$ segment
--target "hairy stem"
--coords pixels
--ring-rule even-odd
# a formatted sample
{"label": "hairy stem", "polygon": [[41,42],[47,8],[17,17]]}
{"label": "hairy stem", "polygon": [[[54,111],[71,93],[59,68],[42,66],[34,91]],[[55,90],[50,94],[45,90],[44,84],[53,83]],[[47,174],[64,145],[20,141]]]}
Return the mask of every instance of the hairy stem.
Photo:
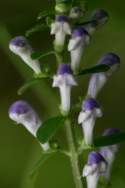
{"label": "hairy stem", "polygon": [[65,128],[66,128],[67,139],[69,147],[70,153],[70,158],[72,169],[72,171],[73,175],[76,188],[83,188],[82,180],[81,179],[81,175],[79,167],[79,161],[78,152],[77,154],[74,138],[72,128],[71,123],[69,119],[67,119],[65,124],[66,124]]}

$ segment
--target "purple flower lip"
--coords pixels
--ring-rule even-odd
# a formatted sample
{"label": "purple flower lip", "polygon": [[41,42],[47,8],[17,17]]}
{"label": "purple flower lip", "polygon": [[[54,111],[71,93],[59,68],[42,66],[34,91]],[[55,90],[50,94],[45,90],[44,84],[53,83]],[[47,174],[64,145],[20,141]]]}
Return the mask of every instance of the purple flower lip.
{"label": "purple flower lip", "polygon": [[72,74],[72,72],[71,68],[69,64],[60,64],[57,72],[58,75],[71,74]]}
{"label": "purple flower lip", "polygon": [[66,16],[62,15],[57,15],[56,17],[56,21],[59,22],[68,22],[69,20],[70,19]]}
{"label": "purple flower lip", "polygon": [[72,36],[73,38],[77,37],[81,37],[85,35],[85,36],[89,36],[88,32],[86,31],[84,27],[77,27],[79,28],[75,28],[72,32]]}
{"label": "purple flower lip", "polygon": [[105,130],[103,134],[103,136],[109,136],[113,135],[118,134],[120,133],[120,129],[116,128],[109,128]]}
{"label": "purple flower lip", "polygon": [[27,44],[28,43],[25,37],[21,36],[17,36],[19,37],[16,37],[10,41],[10,44],[16,46],[21,47],[25,47]]}
{"label": "purple flower lip", "polygon": [[92,165],[102,163],[100,162],[104,162],[107,163],[103,156],[99,153],[97,152],[90,152],[88,158],[88,165]]}
{"label": "purple flower lip", "polygon": [[98,10],[94,10],[91,15],[91,17],[90,15],[91,20],[101,21],[101,20],[109,17],[108,13],[104,10],[102,9],[96,9]]}
{"label": "purple flower lip", "polygon": [[84,100],[82,105],[82,109],[83,111],[92,110],[95,108],[99,108],[99,106],[96,100],[92,98],[90,98],[85,100]]}
{"label": "purple flower lip", "polygon": [[99,64],[104,64],[109,66],[112,67],[112,66],[118,64],[116,65],[120,65],[120,60],[119,56],[114,53],[108,53],[104,55],[100,58],[100,59],[98,63]]}
{"label": "purple flower lip", "polygon": [[28,113],[33,111],[32,107],[26,102],[22,100],[18,100],[20,101],[17,101],[10,106],[9,110],[9,114],[18,114],[19,115]]}

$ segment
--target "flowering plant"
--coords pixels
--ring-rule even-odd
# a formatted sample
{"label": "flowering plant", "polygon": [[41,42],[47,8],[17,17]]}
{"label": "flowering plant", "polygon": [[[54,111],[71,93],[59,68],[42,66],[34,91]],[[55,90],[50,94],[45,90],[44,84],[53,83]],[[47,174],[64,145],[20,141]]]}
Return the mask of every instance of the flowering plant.
{"label": "flowering plant", "polygon": [[[90,45],[94,32],[102,26],[108,21],[109,15],[105,10],[101,9],[94,10],[86,22],[84,21],[85,11],[86,13],[85,3],[81,0],[56,0],[54,9],[50,11],[41,12],[38,17],[40,24],[29,30],[26,35],[30,35],[35,32],[41,30],[49,31],[50,35],[52,35],[54,39],[52,50],[45,52],[35,52],[27,40],[24,36],[17,36],[10,41],[9,47],[12,52],[20,57],[34,72],[32,80],[25,83],[23,87],[20,88],[19,93],[20,94],[37,82],[46,79],[50,79],[52,84],[52,88],[58,87],[60,98],[60,105],[58,115],[55,117],[49,118],[43,122],[34,109],[26,101],[22,100],[17,101],[12,104],[9,109],[9,117],[18,124],[22,124],[39,142],[42,149],[42,156],[39,163],[41,164],[55,153],[60,152],[70,158],[74,180],[76,188],[83,188],[83,181],[82,177],[86,177],[87,185],[88,188],[96,188],[98,184],[100,177],[104,177],[104,184],[109,183],[110,179],[111,169],[117,152],[119,148],[117,144],[125,139],[125,133],[122,133],[118,128],[110,128],[106,130],[102,136],[94,139],[93,132],[97,118],[101,118],[103,114],[102,110],[97,101],[97,97],[103,87],[114,72],[119,69],[120,63],[120,59],[118,55],[112,52],[107,53],[101,56],[101,57],[95,66],[87,69],[82,69],[82,57],[87,47]],[[77,88],[79,85],[78,78],[88,74],[92,74],[90,78],[87,93],[82,103],[72,104],[71,97],[72,87]],[[55,143],[54,136],[63,125],[66,131],[67,142],[69,147],[68,151],[61,146],[57,140]],[[46,70],[43,65],[41,67],[39,59],[40,59],[53,54],[56,58],[55,68],[54,72],[49,66]],[[87,164],[82,167],[83,171],[82,173],[79,157],[84,154],[84,150],[90,151],[88,158]],[[75,131],[74,124],[76,124],[76,118],[77,120],[77,124],[80,124],[79,130],[83,133],[78,137]]]}

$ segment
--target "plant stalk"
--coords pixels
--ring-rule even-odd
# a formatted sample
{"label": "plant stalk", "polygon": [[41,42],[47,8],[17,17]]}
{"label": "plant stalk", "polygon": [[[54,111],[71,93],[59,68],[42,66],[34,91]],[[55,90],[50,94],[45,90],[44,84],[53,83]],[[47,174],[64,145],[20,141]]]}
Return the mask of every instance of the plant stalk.
{"label": "plant stalk", "polygon": [[79,167],[79,157],[77,152],[75,143],[72,129],[71,123],[69,119],[67,119],[65,124],[67,139],[69,147],[70,153],[70,160],[72,168],[72,171],[73,175],[76,188],[83,188],[82,180],[81,179],[81,175]]}

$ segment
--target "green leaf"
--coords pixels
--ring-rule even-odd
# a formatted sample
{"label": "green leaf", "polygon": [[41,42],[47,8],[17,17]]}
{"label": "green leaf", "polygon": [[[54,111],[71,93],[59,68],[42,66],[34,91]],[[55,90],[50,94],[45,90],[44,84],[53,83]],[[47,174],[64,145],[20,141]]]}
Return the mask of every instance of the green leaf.
{"label": "green leaf", "polygon": [[55,52],[53,51],[49,51],[45,52],[33,52],[31,55],[31,57],[33,60],[40,59],[47,56],[55,54]]}
{"label": "green leaf", "polygon": [[36,25],[30,29],[28,30],[27,30],[25,35],[27,36],[25,37],[28,37],[33,34],[37,32],[44,31],[49,31],[49,27],[45,24],[38,24]]}
{"label": "green leaf", "polygon": [[49,16],[54,16],[55,15],[55,11],[53,10],[43,10],[45,11],[41,11],[38,15],[37,19],[40,19],[38,20],[43,19]]}
{"label": "green leaf", "polygon": [[86,69],[83,70],[78,73],[78,75],[83,75],[87,74],[96,73],[105,72],[109,70],[111,68],[109,66],[102,64],[98,65],[97,65],[93,67]]}
{"label": "green leaf", "polygon": [[40,127],[37,132],[37,137],[40,142],[44,144],[45,143],[51,139],[61,127],[63,125],[66,118],[67,117],[60,116],[56,116],[58,117],[54,117],[49,119],[44,122],[43,123]]}
{"label": "green leaf", "polygon": [[30,175],[31,178],[35,175],[43,164],[51,157],[56,153],[56,150],[52,150],[52,152],[50,149],[50,151],[42,153],[41,157],[39,159],[34,165],[31,170]]}
{"label": "green leaf", "polygon": [[118,134],[107,136],[102,136],[98,138],[97,137],[94,141],[94,146],[99,147],[111,145],[117,144],[121,142],[125,141],[125,133],[118,133]]}
{"label": "green leaf", "polygon": [[33,78],[25,82],[23,86],[20,87],[18,91],[18,95],[22,95],[25,91],[40,81],[42,78]]}

